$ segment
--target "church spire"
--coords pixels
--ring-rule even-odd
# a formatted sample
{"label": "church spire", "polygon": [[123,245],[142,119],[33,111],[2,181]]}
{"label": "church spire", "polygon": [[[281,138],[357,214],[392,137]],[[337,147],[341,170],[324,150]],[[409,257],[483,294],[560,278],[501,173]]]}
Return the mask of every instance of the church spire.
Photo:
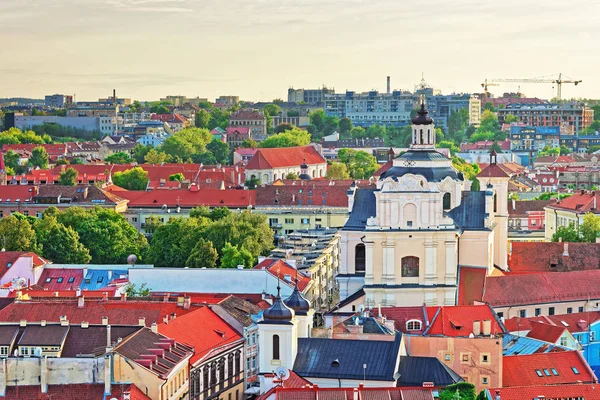
{"label": "church spire", "polygon": [[422,149],[424,150],[435,149],[435,128],[433,120],[428,114],[428,110],[426,109],[424,96],[421,97],[421,106],[416,116],[412,118],[412,142],[411,149]]}

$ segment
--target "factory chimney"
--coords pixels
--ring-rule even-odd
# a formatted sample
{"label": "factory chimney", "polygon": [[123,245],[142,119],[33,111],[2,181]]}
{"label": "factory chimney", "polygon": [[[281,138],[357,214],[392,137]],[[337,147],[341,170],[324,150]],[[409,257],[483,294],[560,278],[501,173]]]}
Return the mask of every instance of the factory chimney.
{"label": "factory chimney", "polygon": [[390,76],[387,76],[387,94],[389,95],[391,92],[391,87]]}

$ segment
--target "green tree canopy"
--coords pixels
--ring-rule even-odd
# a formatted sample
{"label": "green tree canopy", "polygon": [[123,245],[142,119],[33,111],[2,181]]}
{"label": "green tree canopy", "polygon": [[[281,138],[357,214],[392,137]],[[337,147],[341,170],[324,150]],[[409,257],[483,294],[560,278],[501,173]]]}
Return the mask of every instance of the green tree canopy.
{"label": "green tree canopy", "polygon": [[44,147],[39,146],[33,149],[29,161],[29,166],[35,168],[37,167],[41,169],[47,169],[49,164],[48,155]]}
{"label": "green tree canopy", "polygon": [[557,242],[561,240],[564,242],[581,242],[582,240],[578,230],[575,227],[573,223],[568,226],[561,226],[556,229],[556,231],[552,237],[552,242]]}
{"label": "green tree canopy", "polygon": [[350,178],[346,164],[339,162],[334,162],[328,167],[327,174],[327,178],[335,180],[341,180]]}
{"label": "green tree canopy", "polygon": [[19,214],[13,214],[0,219],[0,247],[8,251],[33,251],[39,254],[40,252],[40,247],[38,246],[36,234],[27,218]]}
{"label": "green tree canopy", "polygon": [[195,118],[195,126],[198,128],[202,128],[209,129],[210,125],[211,117],[211,113],[205,109],[201,109],[200,111],[196,113]]}
{"label": "green tree canopy", "polygon": [[310,134],[306,131],[302,130],[298,128],[294,128],[294,129],[286,131],[283,133],[273,135],[269,137],[265,140],[260,143],[259,147],[264,148],[278,148],[300,146],[304,146],[309,144],[311,140]]}
{"label": "green tree canopy", "polygon": [[163,163],[166,161],[167,155],[163,152],[161,152],[153,148],[151,148],[144,157],[144,161],[149,164],[153,164],[158,165]]}
{"label": "green tree canopy", "polygon": [[59,177],[59,183],[60,185],[71,186],[75,186],[77,183],[78,172],[75,168],[70,167],[61,173]]}
{"label": "green tree canopy", "polygon": [[153,234],[151,244],[148,253],[148,261],[159,267],[185,267],[187,261],[195,246],[202,237],[203,231],[208,222],[206,218],[171,218],[167,223],[157,227]]}
{"label": "green tree canopy", "polygon": [[237,266],[241,265],[248,268],[253,266],[253,258],[250,252],[247,251],[244,247],[238,248],[238,246],[233,246],[229,243],[227,243],[222,250],[222,254],[220,262],[220,268],[237,268]]}
{"label": "green tree canopy", "polygon": [[43,217],[35,226],[38,243],[40,243],[42,251],[41,256],[56,263],[69,264],[86,264],[90,262],[91,258],[89,250],[80,242],[78,233],[72,228],[57,222],[56,216],[48,215]]}
{"label": "green tree canopy", "polygon": [[169,181],[176,181],[180,182],[184,180],[185,178],[185,176],[181,173],[177,173],[175,174],[171,174],[169,177]]}
{"label": "green tree canopy", "polygon": [[470,164],[463,159],[457,156],[452,156],[452,164],[458,171],[462,172],[465,178],[470,180],[474,180],[481,170],[478,164],[474,163]]}
{"label": "green tree canopy", "polygon": [[177,156],[185,160],[189,159],[194,154],[206,151],[206,146],[213,138],[208,129],[196,128],[186,128],[167,138],[160,148],[161,151],[173,157]]}
{"label": "green tree canopy", "polygon": [[289,172],[285,177],[285,179],[292,180],[298,180],[299,178],[298,174],[294,172]]}
{"label": "green tree canopy", "polygon": [[120,214],[114,210],[97,207],[88,210],[78,207],[70,207],[61,212],[52,207],[45,211],[44,216],[48,213],[56,215],[57,221],[68,227],[72,228],[78,233],[80,241],[89,251],[92,258],[92,263],[99,264],[114,264],[125,263],[129,255],[136,254],[141,261],[147,250],[148,244],[146,238],[141,234]]}
{"label": "green tree canopy", "polygon": [[216,139],[212,139],[211,143],[207,143],[206,150],[212,154],[217,163],[226,164],[228,163],[230,150],[228,144]]}
{"label": "green tree canopy", "polygon": [[134,159],[139,164],[146,162],[148,163],[145,159],[146,156],[150,151],[154,149],[153,146],[149,144],[145,146],[137,142],[132,151],[133,160]]}
{"label": "green tree canopy", "polygon": [[338,157],[341,163],[345,164],[349,174],[354,179],[368,179],[380,168],[375,157],[365,151],[343,148],[338,151]]}
{"label": "green tree canopy", "polygon": [[278,115],[281,111],[281,108],[276,104],[267,104],[266,106],[265,104],[264,110],[265,114],[272,116]]}
{"label": "green tree canopy", "polygon": [[189,268],[213,268],[216,266],[216,262],[218,258],[218,254],[212,245],[212,243],[201,238],[200,238],[192,250],[186,262],[185,266]]}
{"label": "green tree canopy", "polygon": [[597,216],[590,212],[584,215],[583,221],[580,226],[579,232],[581,236],[582,241],[592,243],[596,242],[596,238],[600,237],[600,216]]}
{"label": "green tree canopy", "polygon": [[145,190],[149,181],[148,174],[149,173],[140,167],[135,167],[127,170],[115,172],[112,178],[114,184],[120,187],[130,190]]}
{"label": "green tree canopy", "polygon": [[340,134],[344,136],[345,137],[347,137],[349,133],[350,133],[353,127],[353,125],[351,120],[347,118],[341,118],[339,122],[339,124]]}
{"label": "green tree canopy", "polygon": [[277,125],[274,130],[274,133],[282,133],[286,131],[292,130],[294,127],[295,126],[289,123],[280,123],[282,124]]}
{"label": "green tree canopy", "polygon": [[131,163],[132,159],[128,153],[124,152],[120,151],[122,152],[116,152],[112,154],[105,158],[104,162],[111,164],[124,164]]}
{"label": "green tree canopy", "polygon": [[473,384],[466,382],[460,382],[448,386],[442,389],[439,394],[439,400],[475,400],[476,396],[475,386]]}

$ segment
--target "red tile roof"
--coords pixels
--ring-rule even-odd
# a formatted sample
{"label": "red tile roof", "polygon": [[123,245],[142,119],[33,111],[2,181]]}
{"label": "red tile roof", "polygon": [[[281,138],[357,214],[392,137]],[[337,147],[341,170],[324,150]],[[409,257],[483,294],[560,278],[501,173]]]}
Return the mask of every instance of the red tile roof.
{"label": "red tile roof", "polygon": [[[520,386],[554,385],[582,382],[585,383],[594,383],[598,381],[589,366],[578,351],[567,351],[561,352],[538,353],[529,355],[520,355],[503,357],[503,363],[502,367],[503,381],[503,387]],[[536,371],[541,371],[541,378]],[[556,375],[552,371],[553,367],[556,371]],[[577,374],[573,369],[577,370]]]}
{"label": "red tile roof", "polygon": [[[9,400],[21,400],[25,399],[32,400],[48,400],[52,399],[69,400],[80,400],[84,399],[97,400],[101,400],[105,398],[104,393],[104,384],[66,384],[64,385],[48,385],[48,389],[46,393],[42,393],[40,385],[28,386],[7,386],[4,399]],[[106,398],[114,398],[118,400],[144,400],[151,399],[133,384],[113,384],[111,387],[111,395]]]}
{"label": "red tile roof", "polygon": [[160,333],[187,345],[194,347],[194,354],[190,360],[192,365],[217,348],[225,345],[234,343],[244,339],[235,330],[208,307],[202,307],[194,311],[183,316],[171,320],[168,324],[162,323],[158,328]]}
{"label": "red tile roof", "polygon": [[[508,265],[511,274],[515,274],[549,272],[559,272],[589,270],[595,270],[600,269],[600,243],[571,243],[549,242],[512,242],[512,250],[508,258]],[[566,249],[569,255],[564,255]]]}
{"label": "red tile roof", "polygon": [[38,281],[38,285],[45,289],[50,291],[65,290],[75,290],[80,287],[83,277],[83,269],[63,269],[45,268]]}
{"label": "red tile roof", "polygon": [[[299,388],[285,388],[277,387],[275,391],[275,400],[312,400],[316,399],[323,400],[351,400],[355,399],[355,389],[351,388],[323,388],[315,386],[311,387]],[[433,400],[432,389],[426,388],[402,388],[398,387],[370,388],[360,387],[356,389],[359,400]]]}
{"label": "red tile roof", "polygon": [[230,120],[248,120],[252,119],[259,120],[264,120],[265,118],[264,114],[261,112],[257,110],[245,109],[240,109],[234,113],[230,116]]}
{"label": "red tile roof", "polygon": [[[265,269],[272,275],[279,278],[284,284],[293,287],[295,284],[296,274],[298,279],[298,289],[302,292],[306,289],[311,282],[311,278],[306,276],[301,272],[296,270],[296,269],[285,262],[278,259],[276,260],[267,258],[253,268],[256,269]],[[291,280],[286,280],[286,275],[290,277]]]}
{"label": "red tile roof", "polygon": [[382,165],[381,165],[379,169],[374,173],[373,174],[374,177],[378,177],[388,170],[393,166],[393,161],[389,161]]}
{"label": "red tile roof", "polygon": [[15,302],[0,310],[0,322],[17,322],[24,320],[35,322],[45,320],[49,323],[54,322],[60,322],[60,316],[66,316],[68,320],[75,324],[79,324],[83,321],[93,324],[101,324],[104,316],[108,317],[109,324],[132,325],[137,325],[139,317],[144,317],[148,326],[153,322],[160,323],[164,317],[174,314],[180,316],[194,310],[196,306],[187,310],[173,302],[130,300],[123,301],[119,300],[111,300],[85,299],[84,308],[78,308],[78,299],[47,298],[43,299]]}
{"label": "red tile roof", "polygon": [[509,200],[508,207],[509,217],[525,217],[532,212],[544,212],[544,207],[545,207],[556,202],[555,198],[550,200],[535,200],[515,201],[513,206],[513,202]]}
{"label": "red tile roof", "polygon": [[348,208],[348,198],[347,191],[352,181],[334,181],[336,185],[311,185],[311,181],[301,181],[296,185],[260,186],[256,188],[256,206],[323,206]]}
{"label": "red tile roof", "polygon": [[560,337],[562,336],[566,329],[563,325],[563,327],[555,325],[548,325],[548,324],[531,321],[530,324],[530,330],[527,335],[527,337],[543,341],[550,343],[557,343]]}
{"label": "red tile roof", "polygon": [[522,331],[531,329],[532,323],[544,324],[548,326],[553,326],[564,327],[572,333],[584,332],[589,331],[589,325],[600,320],[600,312],[584,312],[582,313],[576,313],[548,316],[543,316],[524,318],[513,318],[505,320],[504,322],[506,329],[510,332]]}
{"label": "red tile roof", "polygon": [[[487,320],[491,321],[491,334],[495,335],[505,333],[501,324],[496,318],[494,311],[487,305],[473,305],[471,306],[455,306],[427,307],[427,314],[431,319],[431,323],[423,335],[432,336],[467,337],[473,333],[473,321],[483,321]],[[480,332],[483,332],[483,322],[480,322]]]}
{"label": "red tile roof", "polygon": [[[425,330],[432,315],[426,315],[426,309],[422,306],[415,306],[411,307],[381,307],[381,314],[390,320],[394,320],[395,329],[404,333],[409,333],[413,334],[417,333],[421,333]],[[421,321],[421,325],[422,329],[418,331],[412,330],[408,332],[406,324],[410,320],[416,320]]]}
{"label": "red tile roof", "polygon": [[[462,152],[465,152],[473,150],[487,150],[496,142],[492,141],[477,141],[479,142],[462,144],[460,147]],[[508,140],[497,142],[503,151],[510,151],[510,142],[509,138]]]}
{"label": "red tile roof", "polygon": [[187,120],[185,118],[178,114],[152,114],[151,119],[169,123],[183,123]]}
{"label": "red tile roof", "polygon": [[519,400],[538,399],[542,400],[553,399],[573,399],[600,400],[600,388],[594,384],[566,384],[561,385],[540,385],[524,387],[515,387],[488,389],[492,399],[498,394],[501,400]]}
{"label": "red tile roof", "polygon": [[509,178],[510,176],[505,170],[498,165],[496,164],[490,164],[481,170],[481,172],[476,176],[479,178],[487,178],[485,177],[492,178],[498,177],[501,178]]}
{"label": "red tile roof", "polygon": [[486,279],[487,269],[483,268],[476,268],[460,266],[458,296],[458,305],[473,305],[475,301],[479,301],[483,298],[485,281]]}
{"label": "red tile roof", "polygon": [[235,127],[227,127],[226,132],[227,135],[234,135],[232,134],[241,135],[249,135],[250,133],[250,127],[245,127],[241,126],[237,127],[233,126]]}
{"label": "red tile roof", "polygon": [[196,191],[185,189],[161,190],[156,190],[148,192],[142,191],[135,191],[119,192],[119,196],[129,200],[128,207],[139,207],[160,208],[164,205],[171,207],[196,207],[202,205],[213,207],[245,208],[255,205],[256,191],[252,190],[230,189],[223,190],[203,188]]}
{"label": "red tile roof", "polygon": [[600,270],[557,272],[532,274],[523,274],[500,276],[490,276],[486,278],[483,301],[494,307],[503,306],[584,300],[600,298],[600,287],[596,284],[600,278]]}
{"label": "red tile roof", "polygon": [[571,196],[565,198],[554,204],[547,206],[551,209],[568,210],[580,213],[593,212],[594,214],[599,213],[598,208],[600,205],[600,192],[594,191],[581,193],[579,192]]}
{"label": "red tile roof", "polygon": [[327,162],[312,145],[305,146],[282,148],[260,148],[247,164],[246,169],[253,170],[269,169],[287,167],[299,167],[304,162],[309,165],[324,164]]}
{"label": "red tile roof", "polygon": [[24,204],[29,203],[33,203],[33,196],[37,195],[37,191],[34,186],[24,185],[5,185],[7,186],[2,186],[2,190],[0,192],[0,203],[11,203],[19,201]]}
{"label": "red tile roof", "polygon": [[58,144],[6,144],[2,146],[2,152],[7,152],[8,150],[15,151],[26,151],[30,152],[37,147],[42,147],[45,149],[49,156],[53,156],[66,155],[67,147],[64,143],[60,143]]}
{"label": "red tile roof", "polygon": [[[290,369],[289,372],[289,377],[285,380],[278,383],[269,390],[257,397],[256,400],[266,400],[275,393],[278,388],[302,388],[306,386],[310,386],[313,384],[311,382],[297,375],[294,371]],[[273,379],[275,375],[271,373],[267,373],[263,375],[269,379]]]}

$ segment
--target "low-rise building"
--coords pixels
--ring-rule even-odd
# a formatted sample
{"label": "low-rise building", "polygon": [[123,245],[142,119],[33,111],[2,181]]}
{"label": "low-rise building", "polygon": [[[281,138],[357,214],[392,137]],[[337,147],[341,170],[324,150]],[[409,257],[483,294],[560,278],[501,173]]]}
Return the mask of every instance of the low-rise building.
{"label": "low-rise building", "polygon": [[251,138],[255,140],[264,140],[267,134],[266,119],[265,115],[261,111],[249,109],[240,109],[229,116],[229,123],[230,127],[249,127]]}
{"label": "low-rise building", "polygon": [[246,176],[249,178],[255,178],[260,180],[261,184],[270,184],[279,179],[285,179],[288,174],[293,173],[307,179],[324,178],[327,172],[327,162],[313,145],[283,148],[259,148],[246,166]]}
{"label": "low-rise building", "polygon": [[539,241],[544,240],[545,224],[545,207],[555,202],[554,200],[540,200],[520,201],[513,198],[508,205],[508,230],[509,240],[524,241],[534,240]]}
{"label": "low-rise building", "polygon": [[251,135],[250,128],[249,126],[231,126],[226,129],[225,138],[226,143],[230,146],[231,149],[235,149],[242,145],[245,140],[250,139]]}
{"label": "low-rise building", "polygon": [[587,191],[581,190],[573,195],[562,199],[555,203],[549,205],[545,207],[545,236],[546,240],[551,240],[553,236],[557,231],[559,227],[566,227],[573,225],[576,229],[580,226],[586,213],[600,214],[598,207],[600,204],[600,193],[595,191]]}

